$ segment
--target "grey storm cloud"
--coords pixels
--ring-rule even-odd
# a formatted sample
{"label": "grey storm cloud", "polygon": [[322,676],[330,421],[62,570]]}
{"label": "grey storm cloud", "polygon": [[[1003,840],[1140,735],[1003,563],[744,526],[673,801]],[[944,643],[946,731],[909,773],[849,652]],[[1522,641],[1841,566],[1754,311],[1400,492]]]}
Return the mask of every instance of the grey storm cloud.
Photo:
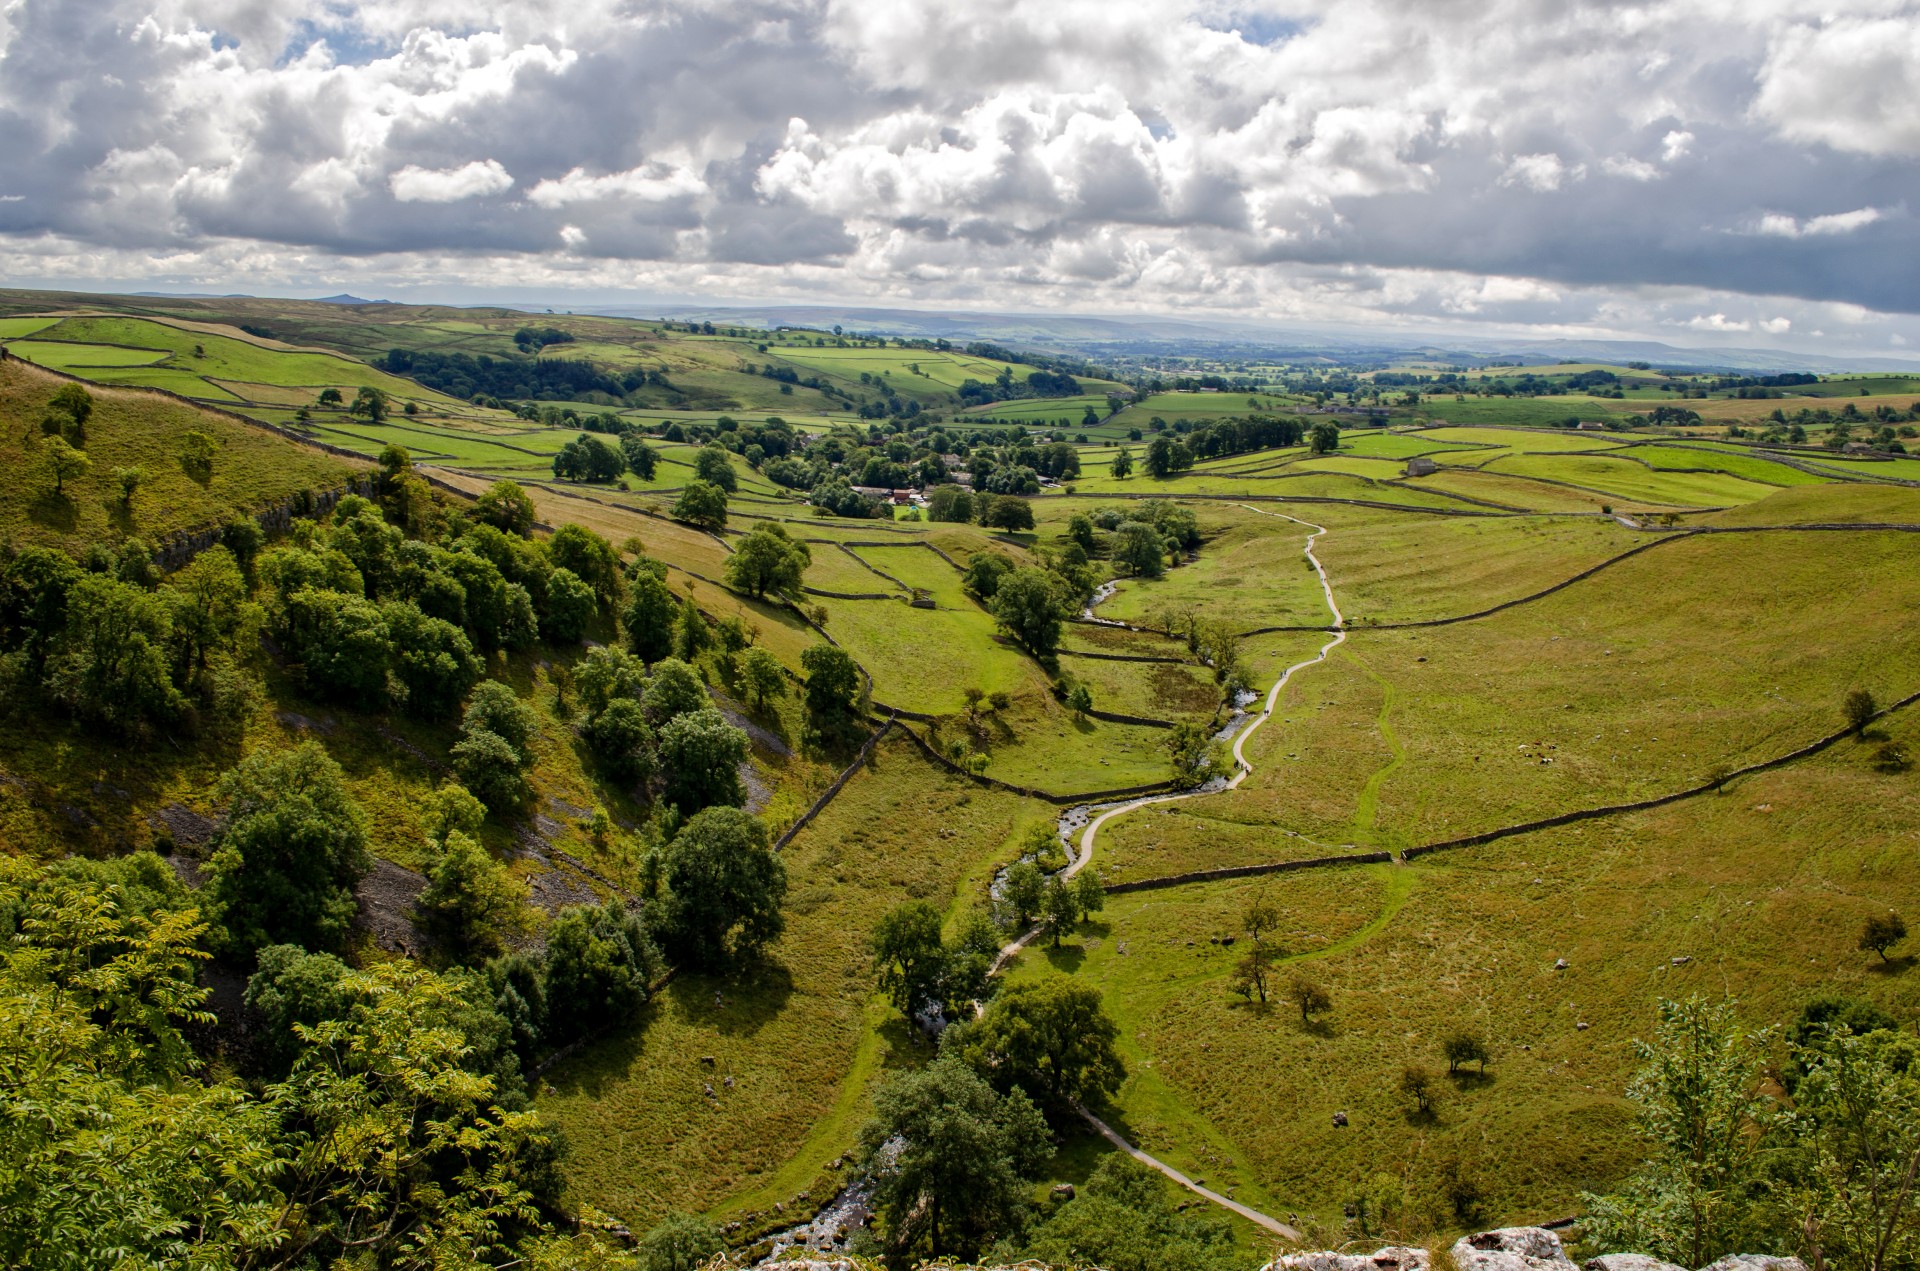
{"label": "grey storm cloud", "polygon": [[[1587,322],[1637,295],[1657,322],[1779,331],[1822,315],[1920,312],[1903,260],[1915,259],[1920,147],[1920,5],[1908,0],[1339,0],[1235,4],[1176,0],[484,0],[12,0],[0,17],[0,253],[126,275],[155,260],[186,271],[417,259],[412,270],[475,282],[590,275],[609,284],[707,285],[933,299],[1075,295],[1109,303],[1329,314],[1339,309]],[[1675,288],[1718,298],[1715,313],[1688,313]]]}

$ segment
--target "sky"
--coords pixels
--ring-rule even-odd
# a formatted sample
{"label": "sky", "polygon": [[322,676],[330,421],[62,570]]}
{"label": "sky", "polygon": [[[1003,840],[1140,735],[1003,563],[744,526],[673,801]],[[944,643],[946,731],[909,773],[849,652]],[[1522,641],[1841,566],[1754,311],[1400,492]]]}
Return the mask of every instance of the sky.
{"label": "sky", "polygon": [[1122,0],[0,0],[0,274],[10,285],[485,301],[824,303],[993,311],[1175,314],[1413,332],[1601,336],[1920,357],[1920,0],[1326,0],[1244,5]]}

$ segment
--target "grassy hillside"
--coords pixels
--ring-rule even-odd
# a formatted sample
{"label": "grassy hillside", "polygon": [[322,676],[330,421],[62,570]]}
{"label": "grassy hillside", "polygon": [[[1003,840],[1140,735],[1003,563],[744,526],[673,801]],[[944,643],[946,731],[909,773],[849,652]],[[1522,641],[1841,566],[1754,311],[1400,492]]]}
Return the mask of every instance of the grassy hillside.
{"label": "grassy hillside", "polygon": [[[126,389],[94,388],[94,409],[86,425],[87,474],[65,481],[59,494],[45,466],[47,450],[39,425],[54,394],[68,382],[11,357],[0,363],[0,472],[0,539],[58,546],[77,552],[92,543],[137,536],[154,543],[180,531],[212,527],[279,503],[299,491],[338,488],[366,467],[304,447],[258,427],[155,394]],[[198,431],[214,439],[214,462],[204,471],[184,461],[186,434]],[[131,502],[123,502],[114,469],[138,467],[144,476]]]}

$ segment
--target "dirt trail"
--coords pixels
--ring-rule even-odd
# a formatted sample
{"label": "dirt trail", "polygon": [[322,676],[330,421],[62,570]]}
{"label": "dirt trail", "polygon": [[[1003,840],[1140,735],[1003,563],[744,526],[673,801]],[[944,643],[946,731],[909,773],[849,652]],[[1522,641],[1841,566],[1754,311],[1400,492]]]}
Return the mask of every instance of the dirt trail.
{"label": "dirt trail", "polygon": [[[1274,714],[1281,693],[1296,672],[1324,661],[1348,636],[1324,567],[1312,549],[1317,538],[1327,532],[1324,526],[1243,504],[1248,511],[1294,522],[1313,531],[1307,538],[1303,551],[1318,575],[1332,619],[1332,637],[1313,657],[1291,665],[1276,680],[1259,714],[1252,717],[1238,734],[1231,749],[1236,768],[1233,777],[1192,791],[1141,797],[1107,808],[1089,822],[1079,835],[1077,849],[1063,874],[1070,878],[1092,861],[1098,832],[1108,821],[1146,806],[1182,800],[1237,787],[1254,771],[1243,752],[1248,738]],[[1199,1185],[1181,1172],[1134,1146],[1086,1108],[1079,1108],[1081,1114],[1106,1140],[1182,1187],[1286,1239],[1300,1241],[1301,1233],[1288,1225]],[[1041,932],[1036,926],[1002,948],[992,970],[997,974]]]}

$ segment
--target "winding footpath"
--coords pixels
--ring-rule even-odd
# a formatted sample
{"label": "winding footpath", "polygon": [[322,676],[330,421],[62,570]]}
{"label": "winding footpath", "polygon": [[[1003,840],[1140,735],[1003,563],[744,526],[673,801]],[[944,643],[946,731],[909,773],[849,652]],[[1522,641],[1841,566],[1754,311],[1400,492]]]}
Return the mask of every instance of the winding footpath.
{"label": "winding footpath", "polygon": [[[1252,718],[1237,735],[1231,748],[1236,770],[1230,779],[1195,790],[1142,797],[1109,807],[1085,826],[1064,876],[1071,877],[1091,863],[1099,830],[1109,821],[1141,808],[1228,790],[1239,786],[1254,769],[1243,753],[1247,740],[1275,711],[1281,693],[1296,672],[1325,661],[1332,650],[1347,640],[1347,633],[1324,566],[1312,550],[1316,539],[1327,532],[1324,526],[1243,504],[1246,510],[1299,524],[1310,529],[1303,552],[1317,573],[1332,619],[1332,637],[1314,656],[1288,667],[1276,680],[1260,713]],[[1076,1108],[1093,1128],[1116,1147],[1186,1189],[1287,1240],[1300,1241],[1303,1235],[1294,1228],[1207,1188],[1127,1141],[1094,1113],[1076,1103]],[[990,973],[1000,973],[1041,931],[1037,925],[1002,948]]]}

